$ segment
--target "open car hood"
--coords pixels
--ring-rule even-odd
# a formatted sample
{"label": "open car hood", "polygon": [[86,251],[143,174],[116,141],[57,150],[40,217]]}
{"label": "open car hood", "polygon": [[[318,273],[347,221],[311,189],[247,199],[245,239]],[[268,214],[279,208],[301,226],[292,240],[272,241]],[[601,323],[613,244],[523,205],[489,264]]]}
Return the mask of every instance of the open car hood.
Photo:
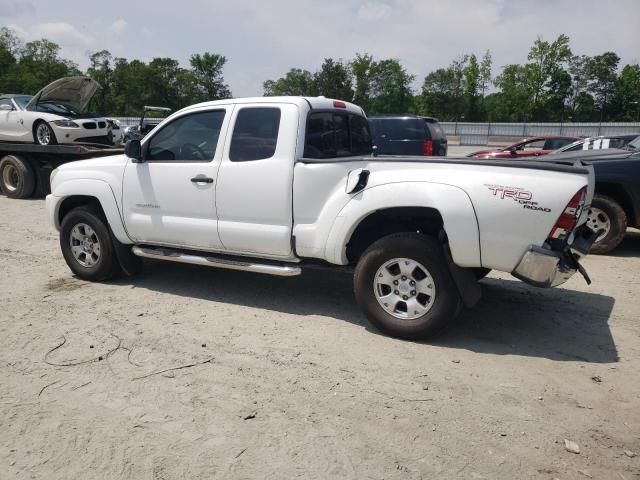
{"label": "open car hood", "polygon": [[47,102],[55,102],[63,104],[71,108],[77,112],[81,112],[85,110],[96,91],[100,86],[97,82],[89,77],[83,76],[76,76],[72,77],[63,77],[47,85],[34,96],[27,105],[27,108],[36,106],[38,103]]}

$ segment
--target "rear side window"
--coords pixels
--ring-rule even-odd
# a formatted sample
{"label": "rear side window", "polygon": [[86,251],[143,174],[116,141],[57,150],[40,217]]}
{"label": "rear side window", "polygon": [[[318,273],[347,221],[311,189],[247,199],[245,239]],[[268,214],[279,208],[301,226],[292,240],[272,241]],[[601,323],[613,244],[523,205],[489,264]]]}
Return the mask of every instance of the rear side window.
{"label": "rear side window", "polygon": [[376,139],[395,141],[402,140],[418,140],[422,141],[431,139],[431,136],[423,120],[416,118],[378,118],[369,120]]}
{"label": "rear side window", "polygon": [[237,115],[232,137],[229,155],[230,160],[236,162],[251,161],[272,158],[276,150],[281,114],[280,109],[272,107],[261,107],[259,108],[243,108]]}
{"label": "rear side window", "polygon": [[441,126],[438,121],[432,120],[425,120],[425,124],[426,124],[430,132],[432,139],[437,140],[445,140],[446,136]]}
{"label": "rear side window", "polygon": [[570,143],[574,143],[572,139],[552,138],[548,138],[550,139],[546,139],[543,149],[548,150],[555,150],[561,148]]}
{"label": "rear side window", "polygon": [[305,142],[304,158],[331,158],[370,154],[372,150],[372,144],[367,121],[364,117],[345,113],[321,112],[310,114],[308,118]]}

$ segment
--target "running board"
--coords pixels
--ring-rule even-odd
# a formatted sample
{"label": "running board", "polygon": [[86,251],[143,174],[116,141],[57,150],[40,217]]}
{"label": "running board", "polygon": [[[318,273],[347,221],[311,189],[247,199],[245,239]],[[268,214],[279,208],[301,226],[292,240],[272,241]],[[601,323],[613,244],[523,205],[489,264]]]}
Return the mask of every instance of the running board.
{"label": "running board", "polygon": [[206,256],[195,253],[188,253],[175,249],[134,246],[131,252],[140,257],[171,261],[181,263],[200,265],[211,267],[235,270],[239,270],[272,275],[289,277],[300,275],[302,271],[300,267],[283,264],[257,263],[240,260],[227,258],[220,256]]}

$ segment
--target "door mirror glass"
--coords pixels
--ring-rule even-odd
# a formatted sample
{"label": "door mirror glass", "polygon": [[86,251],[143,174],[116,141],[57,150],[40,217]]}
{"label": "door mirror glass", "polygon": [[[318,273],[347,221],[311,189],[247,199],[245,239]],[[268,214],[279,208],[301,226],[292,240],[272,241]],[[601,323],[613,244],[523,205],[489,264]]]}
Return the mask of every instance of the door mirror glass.
{"label": "door mirror glass", "polygon": [[135,139],[134,140],[130,140],[126,142],[125,147],[125,154],[130,158],[136,163],[142,162],[142,153],[141,144],[139,140]]}

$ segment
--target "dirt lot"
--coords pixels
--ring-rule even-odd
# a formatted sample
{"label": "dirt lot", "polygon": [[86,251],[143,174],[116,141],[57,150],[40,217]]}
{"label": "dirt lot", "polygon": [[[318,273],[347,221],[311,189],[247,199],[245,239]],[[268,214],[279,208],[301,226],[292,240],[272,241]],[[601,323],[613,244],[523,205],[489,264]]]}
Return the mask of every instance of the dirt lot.
{"label": "dirt lot", "polygon": [[[353,303],[349,276],[313,272],[293,280],[173,264],[149,263],[143,276],[93,285],[73,278],[59,253],[57,234],[47,223],[43,200],[18,201],[0,197],[0,479],[207,479],[211,478],[498,479],[640,479],[640,319],[637,312],[640,293],[640,232],[631,232],[614,256],[588,258],[585,264],[595,283],[589,288],[578,275],[562,288],[545,291],[530,288],[505,275],[492,275],[482,282],[484,298],[476,309],[465,312],[449,333],[431,344],[400,341],[380,335],[367,324]],[[579,455],[565,450],[565,439],[578,443]]]}

